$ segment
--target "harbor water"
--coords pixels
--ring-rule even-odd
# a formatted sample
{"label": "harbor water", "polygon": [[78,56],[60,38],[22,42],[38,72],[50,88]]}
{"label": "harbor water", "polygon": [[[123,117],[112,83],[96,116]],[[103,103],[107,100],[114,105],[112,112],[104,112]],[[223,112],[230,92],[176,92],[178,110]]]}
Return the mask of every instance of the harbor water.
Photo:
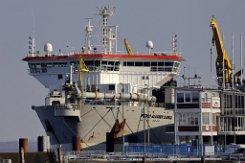
{"label": "harbor water", "polygon": [[[9,141],[5,142],[0,142],[0,153],[11,152],[18,152],[19,148],[19,142],[17,141]],[[28,143],[29,149],[27,149],[31,152],[37,152],[37,142],[33,141],[32,141]]]}

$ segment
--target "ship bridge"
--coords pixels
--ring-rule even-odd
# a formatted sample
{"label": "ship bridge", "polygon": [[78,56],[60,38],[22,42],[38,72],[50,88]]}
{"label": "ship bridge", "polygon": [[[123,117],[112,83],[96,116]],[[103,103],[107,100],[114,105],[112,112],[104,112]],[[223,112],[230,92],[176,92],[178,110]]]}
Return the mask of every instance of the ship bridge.
{"label": "ship bridge", "polygon": [[117,54],[84,54],[62,55],[64,56],[57,55],[45,56],[25,57],[23,60],[28,62],[30,74],[43,84],[47,88],[51,90],[60,90],[66,81],[72,71],[73,81],[77,81],[78,77],[78,73],[77,71],[80,57],[82,57],[89,70],[89,73],[85,72],[83,74],[83,79],[82,83],[90,88],[108,92],[117,92],[116,85],[123,84],[127,85],[127,92],[134,92],[145,87],[146,85],[149,87],[160,86],[173,78],[178,72],[182,60],[184,59],[179,55],[174,54],[169,55],[163,54],[157,54],[147,55],[143,54],[139,55]]}

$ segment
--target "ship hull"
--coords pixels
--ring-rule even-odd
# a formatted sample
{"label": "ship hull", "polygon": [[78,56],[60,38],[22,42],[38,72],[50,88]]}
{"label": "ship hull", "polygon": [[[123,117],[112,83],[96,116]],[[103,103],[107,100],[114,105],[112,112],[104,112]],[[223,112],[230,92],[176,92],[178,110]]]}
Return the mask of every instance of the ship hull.
{"label": "ship hull", "polygon": [[144,142],[160,144],[174,142],[174,136],[173,131],[174,121],[173,110],[169,110],[161,107],[133,106],[125,106],[121,105],[117,106],[109,105],[83,105],[71,109],[61,106],[41,106],[33,107],[37,114],[45,130],[50,137],[51,143],[52,145],[59,144],[66,144],[68,149],[71,148],[72,140],[73,136],[79,136],[81,140],[81,147],[84,149],[91,149],[106,150],[106,135],[109,133],[113,135],[114,143],[116,148],[115,149],[120,151],[122,144],[139,143],[144,143]]}

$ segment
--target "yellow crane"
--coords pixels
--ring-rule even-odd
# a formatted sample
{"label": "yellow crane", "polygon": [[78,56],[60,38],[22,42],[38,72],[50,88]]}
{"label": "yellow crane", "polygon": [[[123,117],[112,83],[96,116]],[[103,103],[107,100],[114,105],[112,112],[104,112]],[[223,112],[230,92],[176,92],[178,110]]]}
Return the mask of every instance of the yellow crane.
{"label": "yellow crane", "polygon": [[[218,26],[214,17],[212,17],[210,25],[212,27],[213,33],[213,43],[215,43],[216,47],[217,54],[216,63],[216,71],[218,79],[218,85],[221,87],[223,84],[223,72],[224,74],[224,78],[225,84],[231,84],[232,82],[232,65],[225,50],[222,38],[221,37]],[[224,64],[224,68],[223,67]],[[223,62],[224,60],[224,63]]]}
{"label": "yellow crane", "polygon": [[128,40],[127,39],[126,37],[124,40],[124,44],[128,54],[131,55],[135,55],[135,53],[134,53],[130,44]]}
{"label": "yellow crane", "polygon": [[89,72],[89,70],[83,60],[81,56],[79,59],[78,74],[78,81],[82,82],[80,81],[82,81],[82,73],[85,72]]}

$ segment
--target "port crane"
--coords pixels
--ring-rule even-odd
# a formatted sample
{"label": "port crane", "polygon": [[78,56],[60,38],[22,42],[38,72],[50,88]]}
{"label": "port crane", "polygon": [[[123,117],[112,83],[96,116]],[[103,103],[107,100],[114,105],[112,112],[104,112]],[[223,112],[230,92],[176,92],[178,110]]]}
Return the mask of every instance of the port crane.
{"label": "port crane", "polygon": [[232,65],[225,50],[223,41],[221,37],[217,23],[215,18],[213,17],[212,17],[210,25],[212,27],[213,33],[213,45],[215,42],[217,54],[216,63],[216,72],[218,80],[218,86],[221,87],[225,84],[225,86],[233,84],[232,83]]}

